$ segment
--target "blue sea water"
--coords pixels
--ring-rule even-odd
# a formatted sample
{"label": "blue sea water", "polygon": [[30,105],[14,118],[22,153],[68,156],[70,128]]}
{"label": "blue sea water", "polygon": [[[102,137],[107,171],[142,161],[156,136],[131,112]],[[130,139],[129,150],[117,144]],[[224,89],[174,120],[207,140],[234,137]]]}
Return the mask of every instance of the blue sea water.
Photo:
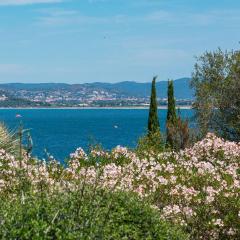
{"label": "blue sea water", "polygon": [[[131,147],[135,147],[138,139],[146,133],[148,114],[148,109],[0,109],[0,121],[5,123],[9,129],[17,129],[21,121],[23,124],[25,129],[30,129],[31,135],[33,140],[34,146],[33,154],[41,158],[45,157],[45,149],[58,160],[62,162],[68,157],[70,153],[74,152],[77,147],[81,147],[86,150],[90,144],[101,144],[105,149],[110,149],[118,145]],[[164,131],[167,110],[159,110],[159,119],[162,131]],[[193,115],[193,110],[181,110],[181,115],[185,118],[191,119]],[[22,116],[21,118],[15,118],[18,114]]]}

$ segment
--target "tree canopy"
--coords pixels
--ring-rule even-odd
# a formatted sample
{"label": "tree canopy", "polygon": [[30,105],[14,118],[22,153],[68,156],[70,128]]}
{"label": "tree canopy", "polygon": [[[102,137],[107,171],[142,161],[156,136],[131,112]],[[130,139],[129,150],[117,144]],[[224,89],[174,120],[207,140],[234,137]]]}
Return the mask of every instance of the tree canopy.
{"label": "tree canopy", "polygon": [[223,51],[220,49],[212,52],[205,52],[202,56],[198,57],[192,77],[191,85],[195,90],[195,99],[194,108],[196,111],[196,118],[201,134],[203,135],[210,131],[214,132],[227,139],[236,141],[240,141],[240,51]]}

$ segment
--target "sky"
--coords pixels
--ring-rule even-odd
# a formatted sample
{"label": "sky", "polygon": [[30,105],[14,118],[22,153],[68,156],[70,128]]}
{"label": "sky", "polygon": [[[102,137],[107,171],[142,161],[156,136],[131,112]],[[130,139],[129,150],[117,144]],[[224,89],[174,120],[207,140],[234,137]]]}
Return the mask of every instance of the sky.
{"label": "sky", "polygon": [[11,82],[37,83],[42,82],[58,82],[75,83],[98,82],[114,82],[127,81],[146,82],[151,81],[153,76],[158,75],[158,80],[174,79],[191,76],[196,57],[207,51],[212,51],[220,47],[224,49],[239,49],[240,33],[240,0],[234,0],[0,0],[0,83]]}

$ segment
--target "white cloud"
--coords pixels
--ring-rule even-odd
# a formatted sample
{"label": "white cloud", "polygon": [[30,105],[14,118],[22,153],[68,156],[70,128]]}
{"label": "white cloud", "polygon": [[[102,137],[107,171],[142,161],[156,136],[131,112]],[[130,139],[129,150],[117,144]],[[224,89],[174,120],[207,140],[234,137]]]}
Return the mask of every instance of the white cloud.
{"label": "white cloud", "polygon": [[1,6],[16,5],[24,5],[35,4],[52,3],[58,3],[63,1],[61,0],[0,0],[0,6],[3,5]]}

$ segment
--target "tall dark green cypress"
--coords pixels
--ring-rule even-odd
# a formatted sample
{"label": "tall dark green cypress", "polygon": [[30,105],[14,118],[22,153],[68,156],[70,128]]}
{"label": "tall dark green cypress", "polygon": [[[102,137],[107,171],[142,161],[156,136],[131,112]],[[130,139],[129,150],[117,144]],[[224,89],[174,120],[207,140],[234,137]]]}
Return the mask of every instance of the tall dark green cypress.
{"label": "tall dark green cypress", "polygon": [[157,101],[156,90],[156,80],[157,76],[155,76],[152,81],[151,97],[150,102],[149,116],[148,121],[148,135],[151,135],[155,133],[160,131],[160,127],[158,117]]}
{"label": "tall dark green cypress", "polygon": [[169,121],[174,124],[176,122],[177,118],[175,102],[174,91],[174,87],[172,79],[171,81],[168,81],[168,106],[167,117],[167,121]]}
{"label": "tall dark green cypress", "polygon": [[176,108],[175,104],[174,89],[173,81],[168,81],[168,103],[167,120],[167,137],[166,142],[168,146],[172,147],[173,143],[172,141],[172,137],[170,133],[169,132],[169,127],[175,127],[177,120]]}

